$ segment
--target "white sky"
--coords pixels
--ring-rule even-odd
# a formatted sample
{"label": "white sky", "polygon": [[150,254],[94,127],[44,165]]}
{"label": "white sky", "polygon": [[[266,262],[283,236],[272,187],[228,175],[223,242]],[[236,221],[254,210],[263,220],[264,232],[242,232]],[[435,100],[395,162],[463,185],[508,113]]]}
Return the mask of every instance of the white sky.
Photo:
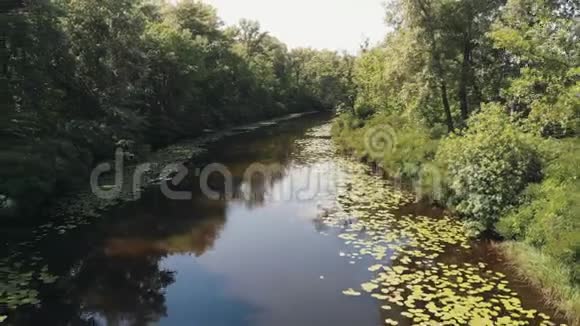
{"label": "white sky", "polygon": [[217,8],[219,16],[229,25],[237,23],[240,19],[245,18],[259,21],[263,29],[269,32],[292,48],[299,47],[311,47],[320,49],[347,50],[352,53],[356,53],[362,41],[368,37],[373,44],[382,40],[387,30],[384,24],[384,12],[381,0],[203,0]]}

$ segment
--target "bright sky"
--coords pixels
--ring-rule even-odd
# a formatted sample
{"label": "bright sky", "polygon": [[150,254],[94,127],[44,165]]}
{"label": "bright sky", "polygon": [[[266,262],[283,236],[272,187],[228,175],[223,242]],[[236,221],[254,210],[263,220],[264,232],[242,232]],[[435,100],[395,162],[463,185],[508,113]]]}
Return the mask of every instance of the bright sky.
{"label": "bright sky", "polygon": [[386,28],[384,24],[384,12],[381,0],[203,0],[217,8],[219,16],[229,25],[237,23],[240,19],[245,18],[259,21],[263,29],[268,31],[292,48],[299,47],[311,47],[320,49],[324,48],[334,50],[347,50],[352,53],[356,53],[363,40],[369,38],[373,44],[382,40],[386,32]]}

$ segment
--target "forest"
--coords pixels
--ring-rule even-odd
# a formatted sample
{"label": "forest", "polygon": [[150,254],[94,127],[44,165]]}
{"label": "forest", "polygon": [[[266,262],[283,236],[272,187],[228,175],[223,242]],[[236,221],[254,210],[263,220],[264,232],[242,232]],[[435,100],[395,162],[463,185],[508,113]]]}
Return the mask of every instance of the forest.
{"label": "forest", "polygon": [[146,157],[147,153],[185,137],[195,137],[207,131],[300,111],[329,110],[353,100],[350,83],[355,57],[344,53],[306,49],[288,49],[283,43],[262,30],[258,22],[243,20],[234,26],[224,26],[213,7],[198,1],[184,1],[175,6],[160,2],[125,0],[90,1],[86,0],[58,1],[26,1],[23,5],[0,15],[2,25],[0,53],[2,59],[0,140],[0,204],[7,215],[29,218],[36,215],[41,207],[57,194],[86,183],[89,171],[96,163],[112,157],[116,145],[130,142],[136,159]]}
{"label": "forest", "polygon": [[[100,161],[111,159],[116,146],[131,142],[136,162],[163,146],[222,128],[306,111],[336,111],[331,136],[342,151],[383,169],[388,177],[418,183],[431,200],[462,218],[469,234],[500,239],[499,247],[526,279],[538,286],[572,320],[580,321],[580,5],[574,0],[387,0],[384,6],[386,39],[378,44],[363,43],[358,54],[307,48],[290,48],[249,19],[227,27],[212,6],[196,0],[167,4],[161,1],[131,0],[26,0],[0,10],[0,56],[0,219],[33,224],[44,206],[66,192],[86,184],[91,169]],[[378,132],[387,151],[370,150],[367,135]],[[434,179],[443,183],[434,191]]]}

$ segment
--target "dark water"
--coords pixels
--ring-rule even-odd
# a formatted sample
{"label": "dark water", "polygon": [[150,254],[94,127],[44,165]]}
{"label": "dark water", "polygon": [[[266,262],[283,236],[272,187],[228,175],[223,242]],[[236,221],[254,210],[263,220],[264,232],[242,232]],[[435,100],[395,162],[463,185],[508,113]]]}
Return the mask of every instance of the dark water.
{"label": "dark water", "polygon": [[[384,325],[385,318],[399,319],[395,312],[381,309],[382,303],[369,296],[351,297],[343,295],[342,290],[358,286],[369,279],[368,267],[375,261],[368,257],[361,257],[354,262],[341,256],[347,249],[344,240],[337,237],[343,230],[325,224],[323,203],[337,194],[331,186],[320,193],[295,195],[282,199],[270,196],[292,183],[299,184],[312,179],[313,171],[323,171],[315,179],[324,181],[325,169],[333,166],[335,152],[328,151],[328,135],[312,134],[312,129],[328,123],[327,116],[312,116],[269,128],[223,140],[211,146],[205,159],[191,164],[191,170],[216,161],[224,165],[233,173],[235,197],[227,200],[209,200],[194,186],[199,180],[194,176],[182,184],[179,189],[196,189],[192,200],[169,200],[156,188],[147,190],[140,201],[126,204],[109,212],[100,222],[46,241],[40,250],[52,273],[60,277],[56,284],[40,287],[41,302],[37,308],[22,308],[7,320],[16,325],[197,325],[201,326],[242,325]],[[498,271],[510,272],[485,243],[474,243],[471,251],[460,254],[452,250],[445,253],[442,259],[449,262],[484,261]],[[512,288],[516,289],[525,305],[548,313],[553,312],[542,304],[538,292],[511,276]],[[254,162],[281,164],[282,170],[271,179],[255,177],[249,182],[243,180],[243,172]],[[439,211],[424,206],[408,205],[398,214],[441,215]],[[223,180],[215,175],[209,181],[214,189],[223,188]]]}

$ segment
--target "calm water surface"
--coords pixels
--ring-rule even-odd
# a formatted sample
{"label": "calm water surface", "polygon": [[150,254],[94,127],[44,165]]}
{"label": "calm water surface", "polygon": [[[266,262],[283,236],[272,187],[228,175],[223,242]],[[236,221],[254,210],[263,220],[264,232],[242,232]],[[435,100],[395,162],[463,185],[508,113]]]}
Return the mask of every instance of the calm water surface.
{"label": "calm water surface", "polygon": [[[10,318],[15,325],[195,325],[203,326],[244,325],[268,326],[279,325],[333,325],[383,325],[386,318],[398,319],[402,325],[412,323],[398,316],[397,310],[385,311],[381,301],[366,295],[354,297],[344,295],[342,290],[359,287],[371,277],[368,267],[377,262],[371,256],[344,257],[349,248],[338,235],[344,232],[342,227],[331,226],[324,221],[329,209],[327,204],[337,197],[337,191],[332,181],[341,172],[328,135],[328,116],[311,116],[294,121],[226,139],[212,145],[204,159],[190,164],[193,168],[216,162],[226,165],[234,177],[236,196],[229,200],[209,200],[196,189],[193,200],[175,201],[166,199],[157,188],[148,189],[141,200],[114,209],[98,223],[44,242],[41,250],[52,272],[61,278],[55,285],[41,288],[41,306],[35,309],[26,309]],[[474,243],[470,251],[447,250],[442,259],[451,263],[476,262],[484,261],[497,271],[510,272],[484,243]],[[516,290],[526,307],[534,307],[549,314],[554,312],[542,305],[538,292],[510,275],[511,287]],[[242,179],[245,170],[255,162],[280,165],[284,168],[270,180],[258,177],[247,182]],[[409,204],[395,213],[441,216],[442,212],[423,206]],[[209,181],[214,189],[224,188],[222,179],[214,175]],[[179,189],[191,189],[199,180],[193,176],[181,185]],[[284,198],[276,198],[278,193],[285,193]],[[293,189],[290,197],[284,189]],[[383,263],[389,265],[389,257]]]}

